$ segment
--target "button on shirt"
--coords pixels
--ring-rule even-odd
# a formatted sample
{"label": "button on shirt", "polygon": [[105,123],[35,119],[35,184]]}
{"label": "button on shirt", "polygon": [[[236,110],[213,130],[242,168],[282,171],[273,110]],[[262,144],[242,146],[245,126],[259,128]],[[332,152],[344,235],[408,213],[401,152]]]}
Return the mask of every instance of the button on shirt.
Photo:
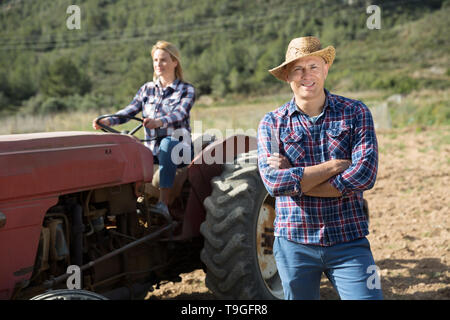
{"label": "button on shirt", "polygon": [[[377,141],[372,116],[366,105],[359,101],[332,94],[325,89],[326,98],[323,111],[314,121],[298,109],[294,99],[274,111],[269,113],[261,120],[258,130],[258,164],[263,183],[271,196],[276,197],[275,235],[300,243],[328,246],[361,238],[368,234],[368,222],[363,210],[363,192],[373,187],[376,179],[378,160]],[[350,159],[352,163],[349,168],[328,180],[332,185],[341,192],[342,197],[311,197],[303,194],[300,183],[305,167],[316,165],[332,159]],[[277,152],[288,158],[292,167],[288,169],[273,169],[267,163],[267,157]]]}
{"label": "button on shirt", "polygon": [[[120,115],[136,116],[141,111],[144,118],[149,117],[155,119],[161,119],[163,123],[162,127],[155,129],[151,129],[145,128],[145,145],[149,147],[156,157],[159,153],[159,143],[160,139],[154,139],[172,135],[176,129],[184,129],[183,137],[187,134],[190,136],[191,131],[190,124],[190,111],[195,101],[195,95],[194,86],[176,79],[173,83],[163,89],[160,81],[146,83],[140,88],[132,101],[128,106],[116,113]],[[115,125],[125,123],[128,119],[111,117],[111,125]],[[179,133],[177,137],[182,136]]]}

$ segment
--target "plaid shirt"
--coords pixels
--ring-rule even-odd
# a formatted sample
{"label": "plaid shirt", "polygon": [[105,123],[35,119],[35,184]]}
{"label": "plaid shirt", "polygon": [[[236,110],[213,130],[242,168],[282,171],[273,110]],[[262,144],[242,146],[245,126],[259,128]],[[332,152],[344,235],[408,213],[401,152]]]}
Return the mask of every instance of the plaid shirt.
{"label": "plaid shirt", "polygon": [[[298,109],[294,99],[274,111],[269,113],[261,120],[258,131],[258,166],[264,184],[270,195],[276,198],[275,236],[280,236],[299,243],[327,246],[360,238],[368,234],[368,222],[363,211],[363,191],[372,188],[376,179],[378,159],[377,141],[372,117],[370,111],[362,102],[331,94],[325,88],[326,98],[323,113],[314,121]],[[315,197],[303,195],[300,183],[305,167],[319,164],[332,159],[351,159],[352,163],[347,170],[331,178],[328,182],[342,193],[342,197]],[[288,158],[293,168],[287,169],[273,169],[267,163],[267,158],[276,151]]]}
{"label": "plaid shirt", "polygon": [[[149,147],[155,156],[159,154],[159,147],[160,139],[153,139],[172,135],[176,129],[186,129],[190,137],[191,130],[190,125],[190,111],[195,101],[195,95],[194,86],[176,79],[172,84],[163,89],[159,80],[146,83],[140,88],[132,101],[128,106],[116,113],[122,115],[134,116],[141,112],[144,118],[148,117],[162,120],[163,126],[156,129],[151,129],[145,128],[145,145]],[[111,125],[115,125],[124,123],[128,121],[127,119],[110,117]]]}

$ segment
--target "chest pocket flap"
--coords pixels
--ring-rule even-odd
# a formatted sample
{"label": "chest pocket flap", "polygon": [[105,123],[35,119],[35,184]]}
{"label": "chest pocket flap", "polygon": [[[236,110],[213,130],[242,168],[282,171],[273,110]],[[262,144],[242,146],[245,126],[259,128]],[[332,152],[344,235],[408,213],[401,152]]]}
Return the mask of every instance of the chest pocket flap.
{"label": "chest pocket flap", "polygon": [[175,92],[168,98],[167,103],[168,105],[172,107],[176,107],[180,102],[181,100],[182,92],[178,91],[179,92]]}
{"label": "chest pocket flap", "polygon": [[303,133],[294,131],[283,132],[280,136],[281,143],[285,154],[289,159],[292,164],[299,164],[301,160],[305,157],[305,150],[302,145],[303,141]]}
{"label": "chest pocket flap", "polygon": [[328,137],[328,149],[331,154],[333,158],[345,158],[349,157],[350,153],[351,141],[351,132],[350,127],[344,124],[340,123],[336,123],[331,126],[327,129],[326,128],[326,133]]}
{"label": "chest pocket flap", "polygon": [[340,124],[336,124],[328,128],[326,131],[329,136],[336,137],[344,133],[344,134],[348,134],[348,132],[350,128],[348,126]]}

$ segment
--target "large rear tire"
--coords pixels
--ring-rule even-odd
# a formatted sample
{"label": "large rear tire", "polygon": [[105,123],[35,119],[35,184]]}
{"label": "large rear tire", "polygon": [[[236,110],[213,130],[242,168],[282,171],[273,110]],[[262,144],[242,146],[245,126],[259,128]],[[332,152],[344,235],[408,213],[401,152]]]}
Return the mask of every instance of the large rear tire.
{"label": "large rear tire", "polygon": [[239,155],[234,164],[225,164],[224,170],[221,176],[212,180],[213,191],[211,195],[205,199],[204,204],[207,214],[205,220],[202,224],[200,230],[205,239],[205,244],[200,257],[206,266],[206,285],[218,299],[283,299],[283,292],[272,251],[273,241],[273,221],[275,217],[275,199],[268,194],[261,180],[257,166],[257,154],[255,150],[245,154]]}

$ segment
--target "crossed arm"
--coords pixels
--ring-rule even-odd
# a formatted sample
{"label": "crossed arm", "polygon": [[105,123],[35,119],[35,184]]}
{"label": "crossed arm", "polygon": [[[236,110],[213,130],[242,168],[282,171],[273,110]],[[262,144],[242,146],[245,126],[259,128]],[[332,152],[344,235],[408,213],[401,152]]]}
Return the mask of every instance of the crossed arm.
{"label": "crossed arm", "polygon": [[[303,171],[303,176],[300,185],[304,195],[319,197],[338,197],[342,196],[341,192],[329,183],[328,180],[332,177],[346,170],[351,164],[350,160],[335,159],[313,166],[305,167]],[[287,158],[277,153],[275,153],[267,158],[267,164],[273,169],[287,169],[292,167]]]}
{"label": "crossed arm", "polygon": [[368,108],[362,103],[355,106],[353,141],[351,155],[351,160],[342,160],[336,159],[327,161],[318,165],[306,167],[292,167],[288,160],[279,154],[273,153],[272,150],[278,150],[277,129],[274,118],[269,114],[264,117],[260,124],[258,132],[258,164],[262,179],[267,189],[272,196],[286,196],[305,195],[319,197],[338,197],[349,193],[364,191],[373,187],[376,178],[378,158],[377,151],[377,144],[372,116]]}

